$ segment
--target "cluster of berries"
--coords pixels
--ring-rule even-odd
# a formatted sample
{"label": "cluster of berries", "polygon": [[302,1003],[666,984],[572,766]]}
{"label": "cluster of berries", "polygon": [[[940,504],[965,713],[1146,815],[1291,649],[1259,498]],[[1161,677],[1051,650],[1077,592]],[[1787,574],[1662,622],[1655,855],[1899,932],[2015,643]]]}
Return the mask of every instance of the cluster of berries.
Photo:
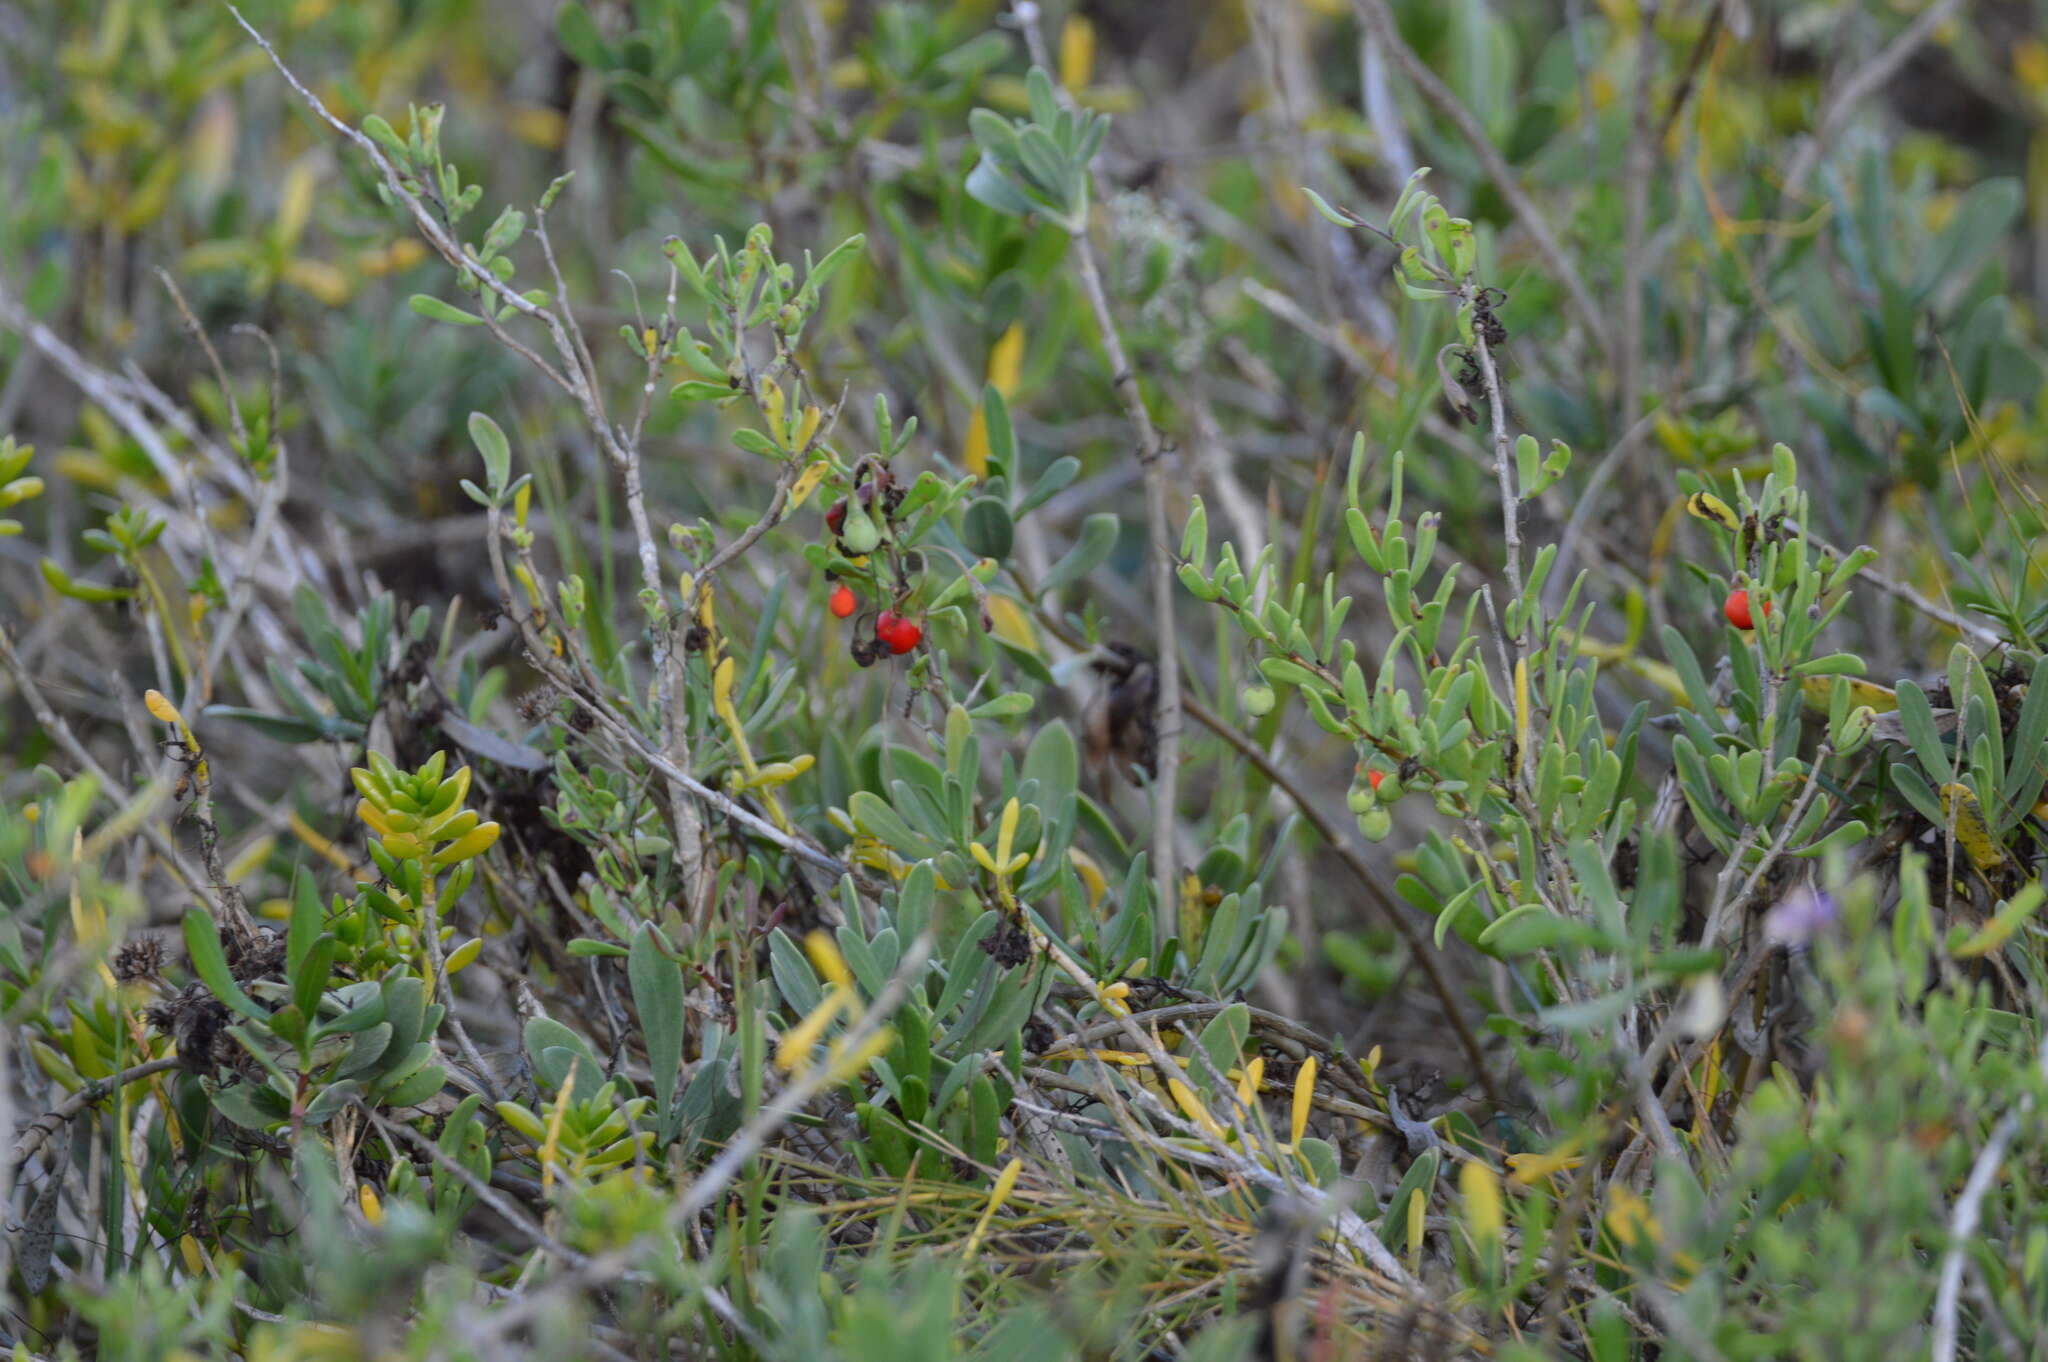
{"label": "cluster of berries", "polygon": [[[879,481],[863,482],[854,496],[837,501],[826,511],[825,522],[843,556],[856,562],[875,550],[883,535],[869,511],[874,503]],[[900,656],[913,650],[925,639],[922,622],[891,609],[882,609],[875,619],[872,636],[857,637],[851,646],[852,657],[861,666],[871,665],[885,656]],[[836,619],[854,618],[861,608],[861,595],[845,581],[835,581],[828,597],[828,609]],[[883,490],[883,515],[890,514],[901,495],[894,488]]]}

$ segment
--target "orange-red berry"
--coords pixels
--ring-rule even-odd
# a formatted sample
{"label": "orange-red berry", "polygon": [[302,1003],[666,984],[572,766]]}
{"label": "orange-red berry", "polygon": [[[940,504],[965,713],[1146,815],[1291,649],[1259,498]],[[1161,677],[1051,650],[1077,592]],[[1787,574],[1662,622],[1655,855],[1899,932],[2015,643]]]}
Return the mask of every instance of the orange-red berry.
{"label": "orange-red berry", "polygon": [[922,641],[923,631],[921,623],[885,609],[878,617],[875,630],[875,637],[894,654],[899,655],[909,652]]}
{"label": "orange-red berry", "polygon": [[835,617],[842,619],[852,616],[858,608],[858,595],[845,583],[837,583],[828,598],[828,608]]}
{"label": "orange-red berry", "polygon": [[[1754,628],[1754,616],[1748,589],[1737,588],[1729,593],[1724,602],[1724,614],[1729,623],[1738,629],[1747,631]],[[1762,604],[1762,612],[1767,618],[1772,612],[1772,604],[1767,601]]]}

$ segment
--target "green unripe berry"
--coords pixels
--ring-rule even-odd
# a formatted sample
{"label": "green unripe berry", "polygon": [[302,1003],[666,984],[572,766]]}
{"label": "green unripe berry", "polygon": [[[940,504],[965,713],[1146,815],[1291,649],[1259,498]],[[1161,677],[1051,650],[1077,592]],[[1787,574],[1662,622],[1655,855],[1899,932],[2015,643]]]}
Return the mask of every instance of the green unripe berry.
{"label": "green unripe berry", "polygon": [[1378,842],[1383,840],[1391,833],[1393,821],[1391,813],[1386,808],[1375,805],[1373,808],[1358,814],[1356,820],[1359,831],[1369,841]]}
{"label": "green unripe berry", "polygon": [[1254,684],[1244,687],[1241,697],[1241,703],[1246,713],[1254,717],[1262,717],[1271,712],[1276,702],[1275,692],[1270,686],[1262,684]]}
{"label": "green unripe berry", "polygon": [[860,503],[860,498],[856,496],[848,499],[847,510],[839,535],[843,547],[856,557],[873,552],[880,542],[882,532]]}

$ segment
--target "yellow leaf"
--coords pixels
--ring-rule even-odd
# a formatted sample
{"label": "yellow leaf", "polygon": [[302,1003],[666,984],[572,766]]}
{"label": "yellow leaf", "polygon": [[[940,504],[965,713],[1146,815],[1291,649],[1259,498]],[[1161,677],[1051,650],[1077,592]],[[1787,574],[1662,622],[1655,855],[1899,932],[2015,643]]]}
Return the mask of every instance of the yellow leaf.
{"label": "yellow leaf", "polygon": [[1220,1141],[1226,1139],[1226,1132],[1214,1119],[1189,1085],[1179,1079],[1169,1079],[1167,1084],[1169,1092],[1175,1102],[1194,1123]]}
{"label": "yellow leaf", "polygon": [[1014,647],[1035,654],[1040,651],[1034,625],[1021,605],[1010,597],[991,593],[987,599],[987,606],[995,636]]}
{"label": "yellow leaf", "polygon": [[885,1026],[855,1050],[847,1051],[844,1046],[844,1038],[834,1043],[829,1052],[829,1076],[833,1082],[844,1082],[861,1072],[876,1058],[892,1046],[896,1037],[893,1028]]}
{"label": "yellow leaf", "polygon": [[1238,1080],[1237,1095],[1241,1105],[1249,1110],[1254,1105],[1260,1092],[1263,1079],[1264,1061],[1263,1057],[1256,1057],[1241,1072]]}
{"label": "yellow leaf", "polygon": [[1625,1184],[1617,1183],[1610,1188],[1609,1207],[1604,1218],[1606,1226],[1618,1242],[1625,1246],[1632,1246],[1641,1238],[1653,1244],[1662,1242],[1662,1230],[1645,1200]]}
{"label": "yellow leaf", "polygon": [[[1012,323],[991,348],[987,369],[987,382],[1006,398],[1013,396],[1019,383],[1025,346],[1025,334],[1021,323]],[[1069,19],[1069,27],[1076,21]]]}
{"label": "yellow leaf", "polygon": [[714,708],[723,722],[731,729],[737,730],[740,726],[734,707],[733,698],[736,670],[736,660],[728,655],[718,663],[713,676],[713,698]]}
{"label": "yellow leaf", "polygon": [[1484,1162],[1475,1159],[1465,1162],[1460,1171],[1460,1189],[1467,1220],[1475,1240],[1482,1245],[1497,1243],[1504,1227],[1504,1212],[1499,1181],[1492,1168]]}
{"label": "yellow leaf", "polygon": [[352,291],[347,275],[327,262],[301,258],[290,261],[282,270],[282,278],[330,307],[338,307],[347,301]]}
{"label": "yellow leaf", "polygon": [[183,722],[180,711],[160,692],[152,688],[146,691],[144,697],[145,705],[152,716],[165,723],[182,726]]}
{"label": "yellow leaf", "polygon": [[1021,803],[1013,796],[1007,801],[1000,818],[995,859],[1007,867],[1012,859],[1013,845],[1021,814]]}
{"label": "yellow leaf", "polygon": [[806,407],[798,423],[792,448],[800,451],[806,449],[822,423],[823,414],[821,409],[814,404]]}
{"label": "yellow leaf", "polygon": [[1067,1049],[1047,1054],[1041,1057],[1048,1062],[1073,1062],[1085,1059],[1092,1059],[1128,1067],[1135,1067],[1150,1063],[1146,1056],[1138,1052],[1096,1049],[1082,1050]]}
{"label": "yellow leaf", "polygon": [[370,1185],[364,1183],[359,1190],[359,1204],[365,1219],[371,1226],[378,1226],[383,1223],[384,1217],[381,1201],[376,1192]]}
{"label": "yellow leaf", "polygon": [[1958,844],[1963,847],[1973,863],[1981,871],[1988,871],[2005,863],[2005,852],[1993,841],[1976,796],[1967,786],[1960,783],[1951,783],[1941,787],[1939,793],[1944,814]]}
{"label": "yellow leaf", "polygon": [[821,460],[806,468],[792,486],[789,496],[789,505],[792,512],[806,502],[829,471],[830,466],[827,461]]}
{"label": "yellow leaf", "polygon": [[837,989],[852,989],[853,978],[831,936],[821,929],[814,929],[805,937],[804,946],[812,964],[827,981]]}
{"label": "yellow leaf", "polygon": [[287,249],[296,243],[302,234],[309,218],[314,188],[314,172],[308,160],[302,159],[288,169],[280,195],[279,207],[274,229],[276,242]]}
{"label": "yellow leaf", "polygon": [[[1851,707],[1866,706],[1877,713],[1888,713],[1897,710],[1897,698],[1894,690],[1870,681],[1847,677]],[[1833,685],[1836,678],[1832,676],[1803,677],[1801,683],[1802,698],[1809,709],[1824,714],[1829,710]]]}
{"label": "yellow leaf", "polygon": [[1686,510],[1695,517],[1715,523],[1732,532],[1740,530],[1741,520],[1723,500],[1709,492],[1698,492],[1689,497],[1685,503]]}
{"label": "yellow leaf", "polygon": [[1518,1185],[1529,1185],[1547,1178],[1555,1172],[1577,1168],[1584,1163],[1583,1157],[1571,1153],[1568,1146],[1564,1149],[1543,1154],[1527,1153],[1511,1154],[1505,1160],[1510,1170],[1509,1180]]}
{"label": "yellow leaf", "polygon": [[1408,1257],[1411,1265],[1418,1264],[1426,1227],[1426,1209],[1427,1197],[1418,1189],[1411,1192],[1406,1210],[1406,1238]]}
{"label": "yellow leaf", "polygon": [[397,832],[386,813],[367,799],[359,801],[356,812],[358,817],[382,838],[388,838]]}
{"label": "yellow leaf", "polygon": [[1516,749],[1518,764],[1529,758],[1532,719],[1529,676],[1526,657],[1517,660],[1513,675],[1514,687]]}
{"label": "yellow leaf", "polygon": [[[501,833],[500,825],[495,822],[486,822],[475,827],[458,840],[443,848],[433,856],[433,869],[443,869],[482,854],[495,844]],[[386,845],[388,850],[390,846],[388,839]]]}
{"label": "yellow leaf", "polygon": [[562,145],[566,124],[561,112],[544,105],[532,104],[516,104],[504,114],[504,127],[517,139],[544,150],[554,150]]}
{"label": "yellow leaf", "polygon": [[1100,867],[1089,854],[1075,847],[1068,847],[1068,857],[1085,888],[1091,910],[1099,905],[1106,893],[1107,887],[1106,878]]}
{"label": "yellow leaf", "polygon": [[1069,90],[1076,91],[1086,88],[1091,82],[1095,53],[1095,33],[1092,24],[1080,14],[1070,14],[1063,24],[1060,42],[1059,65],[1061,83]]}
{"label": "yellow leaf", "polygon": [[835,988],[812,1012],[783,1035],[774,1056],[774,1063],[786,1072],[794,1070],[807,1061],[810,1053],[831,1023],[854,999],[849,991]]}
{"label": "yellow leaf", "polygon": [[2007,902],[1966,941],[1952,952],[1957,958],[1975,958],[1989,954],[2001,947],[2042,904],[2044,896],[2042,882],[2037,879],[2024,887]]}
{"label": "yellow leaf", "polygon": [[1022,1159],[1012,1158],[999,1174],[992,1188],[988,1203],[977,1223],[964,1249],[964,1254],[971,1257],[978,1249],[994,1217],[1013,1191],[1022,1167]]}
{"label": "yellow leaf", "polygon": [[544,1191],[551,1190],[566,1114],[576,1083],[577,1066],[572,1065],[549,1114],[545,1138],[537,1152],[537,1160],[542,1167]]}
{"label": "yellow leaf", "polygon": [[1290,1127],[1290,1143],[1298,1148],[1306,1130],[1312,1103],[1318,1066],[1317,1058],[1313,1054],[1304,1060],[1297,1073],[1293,1094]]}
{"label": "yellow leaf", "polygon": [[187,167],[184,179],[200,200],[209,202],[225,188],[231,170],[236,141],[237,110],[235,102],[222,90],[205,98],[193,120],[186,150]]}
{"label": "yellow leaf", "polygon": [[267,860],[276,843],[276,838],[267,834],[256,838],[226,867],[225,876],[228,883],[237,883],[247,878]]}
{"label": "yellow leaf", "polygon": [[963,465],[978,478],[986,478],[990,446],[987,434],[986,416],[982,406],[978,402],[973,414],[963,450]]}

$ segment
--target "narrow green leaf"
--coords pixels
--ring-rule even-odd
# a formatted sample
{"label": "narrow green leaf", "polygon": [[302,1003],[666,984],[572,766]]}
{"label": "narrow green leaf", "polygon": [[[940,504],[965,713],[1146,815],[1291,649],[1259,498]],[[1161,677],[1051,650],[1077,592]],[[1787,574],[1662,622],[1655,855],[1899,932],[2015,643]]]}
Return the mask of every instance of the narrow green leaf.
{"label": "narrow green leaf", "polygon": [[194,970],[217,999],[245,1016],[258,1021],[266,1020],[269,1014],[246,995],[233,977],[227,962],[217,926],[210,913],[201,908],[189,908],[184,919],[183,929],[189,957]]}
{"label": "narrow green leaf", "polygon": [[484,324],[482,318],[427,294],[414,294],[408,300],[411,311],[429,319],[462,326],[476,326]]}
{"label": "narrow green leaf", "polygon": [[509,477],[510,459],[509,443],[503,431],[491,417],[482,412],[472,412],[468,419],[468,431],[483,460],[487,477],[487,486],[493,495],[502,495]]}
{"label": "narrow green leaf", "polygon": [[635,934],[628,958],[628,977],[636,1011],[640,1021],[656,1095],[659,1131],[664,1139],[669,1135],[684,1038],[684,991],[680,967],[661,950],[652,923],[644,923]]}

